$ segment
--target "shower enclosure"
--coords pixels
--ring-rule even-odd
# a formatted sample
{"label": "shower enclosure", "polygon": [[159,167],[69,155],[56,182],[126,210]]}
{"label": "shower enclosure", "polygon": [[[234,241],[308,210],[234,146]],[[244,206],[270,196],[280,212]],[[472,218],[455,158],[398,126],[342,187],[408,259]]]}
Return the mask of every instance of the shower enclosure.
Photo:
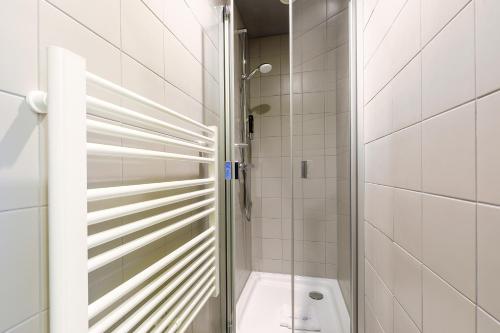
{"label": "shower enclosure", "polygon": [[[353,58],[352,3],[346,0],[269,0],[234,0],[226,11],[226,77],[228,98],[226,105],[226,161],[232,161],[234,179],[227,184],[228,270],[228,332],[296,332],[311,331],[348,333],[355,331],[356,296],[355,243],[356,239],[355,134],[355,116],[350,65]],[[289,23],[280,31],[271,25],[280,20],[281,15]],[[265,21],[267,13],[274,19]]]}

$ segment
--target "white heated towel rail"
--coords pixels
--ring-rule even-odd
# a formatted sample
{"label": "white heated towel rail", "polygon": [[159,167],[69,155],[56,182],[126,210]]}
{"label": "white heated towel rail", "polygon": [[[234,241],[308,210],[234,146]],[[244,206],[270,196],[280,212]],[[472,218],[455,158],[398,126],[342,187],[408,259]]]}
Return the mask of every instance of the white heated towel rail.
{"label": "white heated towel rail", "polygon": [[[48,93],[36,91],[29,94],[27,101],[37,113],[48,113],[49,231],[50,329],[51,333],[124,332],[184,332],[208,299],[219,294],[218,201],[217,128],[203,124],[86,71],[84,59],[62,48],[50,47],[48,51]],[[87,185],[87,157],[91,155],[177,160],[208,165],[208,174],[206,178],[89,189]],[[207,218],[209,222],[206,229],[145,269],[89,304],[88,287],[88,274],[185,227],[201,222]],[[190,129],[87,95],[88,83],[122,96],[175,118],[186,124]],[[156,143],[188,149],[195,154],[184,154],[88,142],[86,133],[95,133]],[[106,226],[107,221],[159,208],[162,212],[139,217],[131,222],[89,233],[89,226]],[[157,194],[155,196],[88,212],[87,202],[149,197],[144,194]],[[96,255],[90,257],[89,250],[105,245]],[[111,242],[127,235],[122,242]],[[176,190],[175,194],[161,194]]]}

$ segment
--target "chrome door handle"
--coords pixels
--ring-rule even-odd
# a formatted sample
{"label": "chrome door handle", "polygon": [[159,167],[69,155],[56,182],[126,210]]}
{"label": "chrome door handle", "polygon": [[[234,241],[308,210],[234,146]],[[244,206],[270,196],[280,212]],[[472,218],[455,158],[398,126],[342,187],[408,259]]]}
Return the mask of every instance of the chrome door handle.
{"label": "chrome door handle", "polygon": [[308,178],[308,162],[310,161],[304,160],[302,161],[301,162],[301,178],[306,179]]}
{"label": "chrome door handle", "polygon": [[248,143],[234,143],[234,146],[237,148],[246,148],[248,147]]}

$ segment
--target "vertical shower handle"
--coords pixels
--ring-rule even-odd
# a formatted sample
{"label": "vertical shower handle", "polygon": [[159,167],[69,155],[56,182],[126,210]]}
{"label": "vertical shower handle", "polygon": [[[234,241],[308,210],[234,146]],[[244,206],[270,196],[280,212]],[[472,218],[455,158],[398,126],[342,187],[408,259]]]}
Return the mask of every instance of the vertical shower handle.
{"label": "vertical shower handle", "polygon": [[307,179],[308,177],[308,161],[306,160],[302,160],[301,163],[301,178],[303,179]]}

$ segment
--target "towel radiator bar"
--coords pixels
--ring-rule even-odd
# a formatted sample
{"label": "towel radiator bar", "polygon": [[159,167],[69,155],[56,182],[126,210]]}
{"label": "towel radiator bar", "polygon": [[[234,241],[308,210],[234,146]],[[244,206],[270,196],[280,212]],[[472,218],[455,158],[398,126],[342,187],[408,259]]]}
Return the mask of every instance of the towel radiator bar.
{"label": "towel radiator bar", "polygon": [[[48,114],[49,269],[50,299],[50,329],[51,333],[124,332],[184,332],[208,299],[219,295],[219,275],[218,218],[219,214],[218,173],[218,139],[216,126],[208,126],[86,71],[84,59],[62,48],[50,47],[48,51],[48,92],[33,91],[27,97],[27,101],[35,112]],[[149,159],[178,160],[208,165],[208,177],[195,179],[88,189],[87,183],[87,155],[95,155]],[[90,304],[88,300],[88,274],[153,242],[208,218],[208,228]],[[87,95],[88,83],[164,113],[195,129],[190,129]],[[126,138],[178,147],[192,151],[197,154],[184,154],[87,142],[87,133],[96,133],[121,138]],[[180,189],[176,194],[124,204],[89,212],[86,203],[154,194]],[[162,212],[89,234],[89,226],[102,225],[111,220],[151,210],[162,207]],[[113,246],[112,241],[135,233],[136,237]],[[107,248],[90,258],[88,251],[105,244]],[[144,234],[145,229],[153,226],[154,230]]]}

